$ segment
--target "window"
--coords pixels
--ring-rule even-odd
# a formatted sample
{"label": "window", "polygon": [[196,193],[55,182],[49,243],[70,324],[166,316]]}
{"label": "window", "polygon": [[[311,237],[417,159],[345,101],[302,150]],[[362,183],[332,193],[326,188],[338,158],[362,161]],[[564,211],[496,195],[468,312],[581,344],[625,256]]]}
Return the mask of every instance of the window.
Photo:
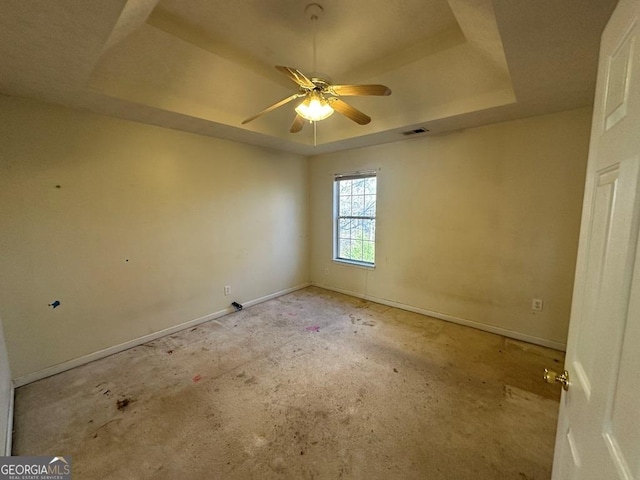
{"label": "window", "polygon": [[375,265],[375,233],[376,211],[376,190],[377,184],[376,173],[350,174],[335,176],[334,195],[335,227],[335,260],[349,262],[371,266]]}

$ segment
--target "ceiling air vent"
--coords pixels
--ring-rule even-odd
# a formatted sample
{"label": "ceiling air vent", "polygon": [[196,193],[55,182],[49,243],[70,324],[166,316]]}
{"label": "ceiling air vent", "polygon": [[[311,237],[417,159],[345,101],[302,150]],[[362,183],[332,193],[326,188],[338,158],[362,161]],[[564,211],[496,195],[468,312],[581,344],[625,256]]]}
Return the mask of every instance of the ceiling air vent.
{"label": "ceiling air vent", "polygon": [[422,127],[416,129],[403,132],[402,133],[403,135],[408,136],[425,133],[430,131]]}

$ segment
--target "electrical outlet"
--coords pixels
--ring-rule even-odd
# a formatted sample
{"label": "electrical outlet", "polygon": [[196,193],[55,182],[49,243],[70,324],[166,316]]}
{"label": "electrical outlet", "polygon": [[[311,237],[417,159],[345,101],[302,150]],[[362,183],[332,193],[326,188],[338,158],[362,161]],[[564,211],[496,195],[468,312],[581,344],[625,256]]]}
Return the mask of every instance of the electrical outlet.
{"label": "electrical outlet", "polygon": [[324,275],[329,275],[329,269],[330,268],[326,267],[324,269]]}
{"label": "electrical outlet", "polygon": [[224,287],[224,295],[227,296],[231,294],[231,286],[227,285],[225,286]]}
{"label": "electrical outlet", "polygon": [[533,299],[532,302],[532,310],[534,311],[541,312],[543,309],[543,300],[541,299]]}

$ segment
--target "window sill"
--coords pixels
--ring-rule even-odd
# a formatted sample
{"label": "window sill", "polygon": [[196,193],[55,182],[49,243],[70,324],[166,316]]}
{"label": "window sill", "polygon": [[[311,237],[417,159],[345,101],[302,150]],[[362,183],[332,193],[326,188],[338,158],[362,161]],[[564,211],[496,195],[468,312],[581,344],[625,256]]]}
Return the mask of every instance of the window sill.
{"label": "window sill", "polygon": [[375,264],[372,264],[355,261],[336,258],[335,259],[334,257],[333,262],[338,264],[351,266],[368,270],[375,270]]}

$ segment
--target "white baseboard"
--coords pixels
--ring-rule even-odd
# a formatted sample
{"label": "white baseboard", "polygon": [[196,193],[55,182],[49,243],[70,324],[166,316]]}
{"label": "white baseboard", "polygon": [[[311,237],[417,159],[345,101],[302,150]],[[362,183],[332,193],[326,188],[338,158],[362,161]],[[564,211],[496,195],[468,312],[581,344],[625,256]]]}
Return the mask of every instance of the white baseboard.
{"label": "white baseboard", "polygon": [[522,333],[491,325],[432,311],[369,295],[359,293],[326,285],[320,283],[312,282],[314,286],[378,303],[447,321],[492,333],[538,345],[562,351],[566,351],[566,344]]}
{"label": "white baseboard", "polygon": [[[309,282],[287,289],[256,299],[242,303],[243,307],[248,307],[270,300],[293,292],[311,286],[311,282]],[[234,309],[230,309],[234,311]]]}
{"label": "white baseboard", "polygon": [[[424,315],[467,326],[492,333],[542,346],[564,351],[566,350],[566,344],[545,339],[491,325],[478,322],[424,309],[377,297],[363,294],[318,283],[313,282],[303,284],[267,295],[244,303],[243,307],[249,307],[307,287],[312,285],[329,290]],[[10,422],[13,418],[13,388],[17,388],[62,372],[149,342],[224,316],[236,310],[230,307],[151,334],[150,334],[52,366],[14,379],[12,388]],[[12,425],[9,425],[7,436],[11,439]]]}
{"label": "white baseboard", "polygon": [[14,409],[15,387],[12,381],[11,388],[9,394],[9,404],[7,422],[6,441],[5,445],[5,449],[4,456],[11,456],[12,448],[13,429]]}
{"label": "white baseboard", "polygon": [[[38,371],[15,378],[13,381],[15,388],[52,376],[65,371],[123,351],[175,333],[221,317],[236,311],[232,306],[225,309],[147,335],[73,359]],[[243,307],[249,307],[266,301],[307,287],[311,285],[310,283],[305,283],[300,285],[283,290],[243,303]]]}

